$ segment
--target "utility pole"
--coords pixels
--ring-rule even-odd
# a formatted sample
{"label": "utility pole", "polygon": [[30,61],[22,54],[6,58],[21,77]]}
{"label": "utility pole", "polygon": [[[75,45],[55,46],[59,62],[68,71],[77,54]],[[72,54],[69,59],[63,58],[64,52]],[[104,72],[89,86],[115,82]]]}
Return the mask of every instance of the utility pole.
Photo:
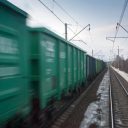
{"label": "utility pole", "polygon": [[119,45],[118,47],[118,69],[119,67]]}
{"label": "utility pole", "polygon": [[65,38],[67,41],[67,23],[65,23]]}

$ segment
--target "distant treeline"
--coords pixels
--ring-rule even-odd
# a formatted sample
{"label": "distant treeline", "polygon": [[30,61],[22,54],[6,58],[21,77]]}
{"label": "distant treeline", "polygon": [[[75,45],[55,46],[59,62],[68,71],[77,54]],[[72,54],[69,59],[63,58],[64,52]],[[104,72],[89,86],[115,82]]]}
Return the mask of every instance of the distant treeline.
{"label": "distant treeline", "polygon": [[127,73],[128,73],[128,59],[125,60],[123,57],[118,56],[117,55],[115,60],[114,60],[112,64],[114,67],[118,68],[123,71]]}

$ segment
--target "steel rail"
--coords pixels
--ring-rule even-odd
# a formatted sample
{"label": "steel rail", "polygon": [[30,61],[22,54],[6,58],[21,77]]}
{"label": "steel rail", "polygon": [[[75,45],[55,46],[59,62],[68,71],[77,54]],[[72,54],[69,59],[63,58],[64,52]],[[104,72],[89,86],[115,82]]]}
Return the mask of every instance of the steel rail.
{"label": "steel rail", "polygon": [[111,82],[110,84],[110,88],[109,86],[110,92],[109,90],[110,101],[110,105],[111,117],[111,128],[114,128],[114,119],[113,108],[113,104],[112,93]]}
{"label": "steel rail", "polygon": [[[111,128],[115,128],[116,123],[115,119],[116,117],[114,115],[114,100],[112,96],[112,90],[111,81],[110,83],[110,88],[108,89],[110,89],[109,93],[110,97],[110,112],[111,116],[110,114],[111,118]],[[111,72],[112,72],[115,78],[115,81],[116,79],[119,85],[123,90],[126,95],[127,96],[128,96],[128,92],[119,78],[119,77],[116,72],[113,68],[111,68]],[[110,74],[110,79],[112,79],[112,77]],[[114,78],[113,77],[113,79],[114,79]],[[126,126],[125,125],[125,127],[126,127]]]}
{"label": "steel rail", "polygon": [[128,97],[128,92],[123,85],[115,73],[116,72],[113,72],[116,77],[116,78],[119,82],[121,86],[125,92]]}

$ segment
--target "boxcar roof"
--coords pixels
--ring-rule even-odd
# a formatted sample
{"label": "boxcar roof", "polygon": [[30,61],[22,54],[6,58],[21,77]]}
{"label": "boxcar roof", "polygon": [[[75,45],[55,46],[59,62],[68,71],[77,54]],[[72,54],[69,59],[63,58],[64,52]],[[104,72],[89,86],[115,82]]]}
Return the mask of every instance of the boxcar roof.
{"label": "boxcar roof", "polygon": [[44,27],[40,27],[36,28],[30,28],[30,32],[31,31],[41,32],[42,34],[42,32],[54,37],[68,44],[73,46],[78,49],[86,53],[86,51],[80,48],[74,44],[66,40],[62,37],[58,35],[50,30]]}
{"label": "boxcar roof", "polygon": [[27,13],[14,5],[11,3],[5,0],[0,0],[0,5],[1,5],[5,6],[18,13],[25,17],[27,17]]}

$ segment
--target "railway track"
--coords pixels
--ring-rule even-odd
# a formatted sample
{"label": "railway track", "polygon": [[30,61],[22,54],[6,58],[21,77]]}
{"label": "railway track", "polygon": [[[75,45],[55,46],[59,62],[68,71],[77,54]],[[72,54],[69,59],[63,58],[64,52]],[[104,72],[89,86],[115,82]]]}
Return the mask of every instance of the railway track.
{"label": "railway track", "polygon": [[110,104],[111,112],[110,116],[111,124],[111,128],[128,128],[128,106],[127,108],[128,104],[128,83],[118,74],[111,68],[110,71],[110,75],[111,73],[110,78],[111,82],[110,89],[110,102],[111,106]]}
{"label": "railway track", "polygon": [[97,98],[96,93],[100,83],[106,71],[106,70],[104,71],[96,77],[96,78],[93,82],[87,89],[87,90],[84,91],[78,99],[73,102],[72,103],[72,104],[63,111],[61,111],[61,113],[59,117],[55,120],[54,119],[54,123],[49,127],[52,128],[79,128],[81,122],[84,116],[84,113],[88,106],[91,102],[97,100]]}

